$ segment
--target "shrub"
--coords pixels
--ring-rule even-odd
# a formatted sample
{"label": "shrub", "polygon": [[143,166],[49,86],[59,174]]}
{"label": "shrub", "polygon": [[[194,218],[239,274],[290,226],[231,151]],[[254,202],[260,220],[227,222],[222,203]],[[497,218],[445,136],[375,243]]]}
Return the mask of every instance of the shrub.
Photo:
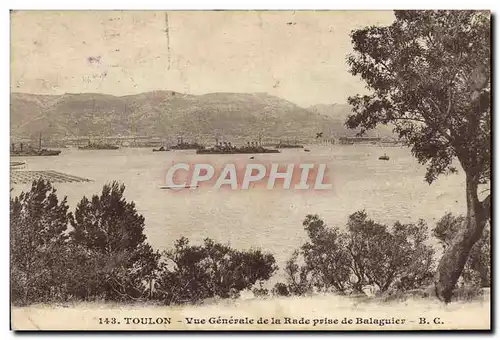
{"label": "shrub", "polygon": [[483,290],[478,285],[474,284],[464,284],[454,289],[453,294],[453,300],[462,301],[471,301],[480,298],[482,298],[484,294]]}
{"label": "shrub", "polygon": [[264,297],[269,296],[269,291],[268,289],[263,287],[263,281],[262,281],[260,282],[259,283],[259,287],[255,287],[252,291],[253,295],[256,297]]}
{"label": "shrub", "polygon": [[268,280],[276,270],[275,261],[273,255],[263,253],[259,250],[239,251],[205,238],[204,245],[190,245],[188,239],[182,238],[177,241],[173,250],[164,252],[164,260],[162,264],[162,270],[156,287],[160,298],[165,304],[192,303],[215,297],[227,298],[237,296],[242,290],[249,289],[258,281]]}
{"label": "shrub", "polygon": [[272,294],[276,296],[290,296],[290,291],[289,293],[288,285],[284,283],[280,282],[279,282],[277,283],[276,283],[272,290]]}

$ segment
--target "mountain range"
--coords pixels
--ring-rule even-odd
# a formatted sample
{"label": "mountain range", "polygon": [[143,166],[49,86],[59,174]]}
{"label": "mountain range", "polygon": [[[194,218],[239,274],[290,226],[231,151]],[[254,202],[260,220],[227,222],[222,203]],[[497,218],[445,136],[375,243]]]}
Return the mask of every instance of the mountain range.
{"label": "mountain range", "polygon": [[[155,91],[132,95],[120,96],[92,93],[53,95],[43,95],[23,93],[11,93],[10,110],[11,136],[15,138],[33,138],[41,133],[50,138],[56,138],[86,136],[129,136],[136,135],[175,138],[183,135],[185,140],[194,139],[203,141],[212,140],[217,136],[236,141],[255,140],[259,134],[264,138],[279,139],[297,139],[303,141],[313,141],[319,132],[323,132],[323,136],[354,136],[357,132],[344,127],[345,118],[350,114],[350,107],[345,104],[326,105],[322,104],[304,108],[286,100],[264,93],[213,93],[201,95],[186,94],[170,91]],[[392,136],[391,130],[387,128],[379,128],[368,135]]]}

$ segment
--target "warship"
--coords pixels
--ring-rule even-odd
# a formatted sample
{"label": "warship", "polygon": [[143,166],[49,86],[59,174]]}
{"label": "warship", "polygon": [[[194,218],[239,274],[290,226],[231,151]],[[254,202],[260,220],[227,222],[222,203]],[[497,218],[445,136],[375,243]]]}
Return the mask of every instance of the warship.
{"label": "warship", "polygon": [[56,156],[60,154],[62,152],[59,150],[39,149],[27,148],[23,148],[22,142],[21,145],[20,149],[16,150],[17,149],[11,150],[10,155],[11,157],[20,156]]}
{"label": "warship", "polygon": [[[91,142],[90,138],[89,137],[88,144],[84,146],[79,146],[78,149],[83,150],[115,150],[119,149],[119,146],[113,145],[114,144],[100,142],[98,143]],[[95,98],[92,98],[93,104],[92,103],[93,108],[93,112],[98,112],[97,108],[96,110]],[[125,113],[127,108],[125,104]]]}
{"label": "warship", "polygon": [[193,143],[185,142],[184,141],[182,137],[179,137],[176,145],[170,147],[170,149],[175,150],[198,150],[203,149],[206,147],[204,145],[194,142]]}
{"label": "warship", "polygon": [[268,149],[256,143],[252,143],[248,142],[246,146],[238,147],[233,146],[230,142],[218,142],[214,147],[207,149],[205,148],[196,150],[196,154],[253,154],[276,153],[280,153],[280,151],[275,149]]}
{"label": "warship", "polygon": [[41,135],[40,133],[39,141],[39,145],[38,149],[33,148],[29,146],[28,147],[24,147],[23,143],[20,143],[20,146],[17,150],[14,143],[12,143],[10,154],[11,157],[20,156],[56,156],[60,154],[61,152],[62,151],[58,150],[43,149],[41,145]]}

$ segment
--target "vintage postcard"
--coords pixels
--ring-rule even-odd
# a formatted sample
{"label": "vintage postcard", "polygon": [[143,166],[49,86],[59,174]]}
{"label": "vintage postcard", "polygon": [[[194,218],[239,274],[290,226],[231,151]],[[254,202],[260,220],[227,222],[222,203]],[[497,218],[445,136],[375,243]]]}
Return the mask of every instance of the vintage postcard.
{"label": "vintage postcard", "polygon": [[11,17],[10,172],[10,289],[12,330],[89,330],[200,331],[278,330],[287,331],[490,330],[491,236],[490,191],[491,165],[491,16],[489,11],[95,11],[12,11]]}

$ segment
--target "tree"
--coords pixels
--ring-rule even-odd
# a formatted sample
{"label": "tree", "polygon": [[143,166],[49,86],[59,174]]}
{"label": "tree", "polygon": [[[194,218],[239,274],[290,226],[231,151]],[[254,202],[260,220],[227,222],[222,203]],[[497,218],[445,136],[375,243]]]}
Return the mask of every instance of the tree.
{"label": "tree", "polygon": [[[486,227],[481,238],[472,248],[461,276],[466,283],[473,283],[482,287],[489,287],[491,283],[490,281],[491,263],[491,240],[489,228]],[[444,250],[452,244],[454,238],[459,231],[465,220],[465,216],[454,216],[450,213],[447,213],[438,221],[433,231],[434,236],[439,240]]]}
{"label": "tree", "polygon": [[33,182],[29,192],[23,192],[17,197],[10,200],[11,256],[11,285],[12,301],[23,304],[47,301],[52,298],[59,297],[65,272],[61,266],[61,258],[65,252],[66,232],[71,215],[68,211],[68,207],[65,197],[60,203],[57,197],[55,188],[47,181],[40,179]]}
{"label": "tree", "polygon": [[326,224],[316,215],[308,215],[304,221],[303,225],[310,239],[310,243],[305,243],[301,248],[306,267],[312,275],[314,286],[321,289],[327,289],[331,287],[337,291],[342,293],[346,289],[350,274],[349,266],[350,262],[349,256],[344,246],[344,240],[338,228],[327,228]]}
{"label": "tree", "polygon": [[465,174],[467,213],[464,225],[441,259],[436,278],[436,294],[446,302],[450,301],[453,289],[464,267],[471,249],[480,238],[484,228],[490,217],[490,195],[481,201],[478,192],[479,184],[490,181],[491,148],[490,87],[490,13],[475,11],[395,11],[395,21],[388,27],[369,27],[353,31],[351,35],[354,52],[347,58],[350,74],[361,76],[371,94],[363,96],[359,95],[348,98],[354,113],[345,121],[349,128],[361,128],[360,134],[380,124],[393,124],[394,130],[407,145],[420,163],[427,164],[426,180],[430,185],[439,175],[457,172],[452,162],[456,157]]}
{"label": "tree", "polygon": [[308,215],[303,223],[310,240],[294,253],[285,266],[288,292],[295,295],[303,295],[314,287],[325,290],[333,290],[342,293],[349,289],[359,293],[363,292],[363,285],[374,285],[378,287],[379,291],[384,292],[393,287],[403,290],[418,288],[424,284],[432,277],[433,257],[434,252],[431,246],[427,245],[428,233],[425,223],[421,220],[416,224],[403,224],[396,222],[392,228],[369,219],[365,211],[359,211],[350,215],[347,223],[346,230],[342,232],[337,228],[328,227],[317,215]]}
{"label": "tree", "polygon": [[432,248],[424,243],[427,241],[427,228],[422,220],[415,224],[403,224],[396,222],[391,229],[368,218],[364,211],[359,211],[349,216],[347,227],[347,242],[346,246],[351,257],[350,265],[353,273],[357,279],[353,286],[354,290],[360,292],[363,284],[375,284],[381,292],[385,292],[396,283],[398,288],[404,290],[416,288],[422,285],[431,275],[433,252]]}
{"label": "tree", "polygon": [[80,285],[76,285],[74,293],[82,298],[99,297],[114,299],[126,299],[143,297],[146,289],[144,281],[151,283],[154,278],[158,266],[159,256],[146,241],[146,237],[144,233],[144,217],[138,213],[133,202],[127,202],[123,196],[125,186],[114,182],[109,185],[105,185],[100,196],[94,195],[90,201],[85,196],[77,205],[72,223],[73,229],[70,233],[71,243],[73,251],[73,265],[84,272]]}
{"label": "tree", "polygon": [[395,243],[399,249],[399,253],[404,260],[399,262],[404,264],[399,276],[395,283],[396,288],[403,291],[420,288],[431,283],[434,272],[434,250],[431,246],[427,244],[429,232],[424,220],[420,220],[415,224],[403,224],[396,222],[392,228],[392,233]]}
{"label": "tree", "polygon": [[297,251],[296,249],[291,257],[287,262],[284,269],[286,274],[287,290],[288,294],[303,295],[311,291],[315,288],[324,291],[328,291],[333,290],[342,294],[348,287],[351,273],[350,268],[351,261],[348,253],[345,247],[345,236],[340,232],[338,228],[329,228],[318,215],[307,215],[303,223],[304,228],[310,240],[304,244]]}
{"label": "tree", "polygon": [[[300,265],[298,262],[299,256],[302,253],[298,250],[295,250],[292,255],[290,259],[287,260],[284,270],[286,275],[286,288],[287,296],[291,294],[296,295],[303,295],[307,293],[312,291],[313,287],[311,276],[311,272],[310,268],[302,263]],[[284,291],[282,286],[277,288],[282,292]]]}

